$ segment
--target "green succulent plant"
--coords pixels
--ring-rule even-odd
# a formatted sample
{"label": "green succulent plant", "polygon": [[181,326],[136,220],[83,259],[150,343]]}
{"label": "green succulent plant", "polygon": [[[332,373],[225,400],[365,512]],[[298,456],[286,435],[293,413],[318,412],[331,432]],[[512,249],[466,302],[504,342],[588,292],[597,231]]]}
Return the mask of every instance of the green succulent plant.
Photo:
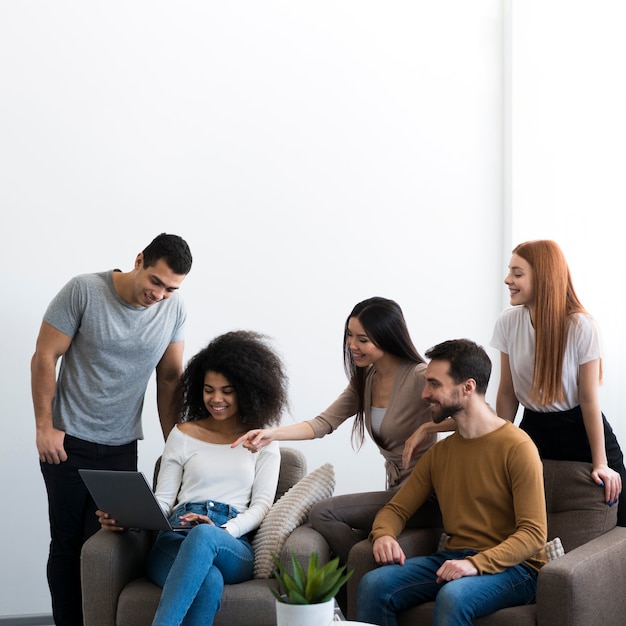
{"label": "green succulent plant", "polygon": [[313,604],[322,603],[334,598],[341,587],[353,574],[353,570],[346,572],[346,566],[339,566],[339,558],[334,558],[323,566],[318,566],[318,553],[312,553],[309,558],[307,569],[305,570],[292,551],[291,560],[293,571],[293,577],[274,554],[272,557],[275,565],[274,576],[279,581],[280,593],[272,588],[272,592],[278,601],[289,604]]}

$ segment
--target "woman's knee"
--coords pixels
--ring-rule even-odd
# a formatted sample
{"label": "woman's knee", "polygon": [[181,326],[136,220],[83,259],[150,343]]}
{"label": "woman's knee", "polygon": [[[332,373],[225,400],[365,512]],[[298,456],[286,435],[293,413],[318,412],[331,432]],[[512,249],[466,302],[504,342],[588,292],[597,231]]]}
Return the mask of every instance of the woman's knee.
{"label": "woman's knee", "polygon": [[221,528],[210,524],[200,524],[193,527],[184,540],[182,550],[196,554],[201,554],[205,556],[216,553],[223,543],[224,535],[225,531]]}
{"label": "woman's knee", "polygon": [[369,503],[369,499],[373,494],[345,494],[325,499],[315,504],[309,514],[309,519],[313,527],[317,529],[323,524],[334,523],[344,524],[351,528],[364,528],[363,523],[368,522],[368,531],[375,515],[381,507],[377,503],[373,505]]}
{"label": "woman's knee", "polygon": [[334,516],[332,515],[333,507],[330,499],[326,499],[316,503],[311,509],[309,513],[309,521],[314,528],[319,527],[319,525],[329,521],[334,520]]}
{"label": "woman's knee", "polygon": [[187,536],[187,540],[191,539],[198,541],[212,542],[223,533],[225,532],[223,529],[213,524],[202,523],[195,526],[191,529]]}

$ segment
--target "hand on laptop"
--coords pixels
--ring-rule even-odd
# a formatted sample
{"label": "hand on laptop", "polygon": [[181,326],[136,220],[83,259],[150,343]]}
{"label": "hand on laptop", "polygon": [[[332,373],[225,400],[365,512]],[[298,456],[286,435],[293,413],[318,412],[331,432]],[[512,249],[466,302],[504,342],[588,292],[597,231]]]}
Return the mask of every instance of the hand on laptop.
{"label": "hand on laptop", "polygon": [[181,526],[187,525],[192,526],[205,523],[207,524],[214,525],[214,522],[207,516],[199,514],[193,513],[187,513],[179,517]]}
{"label": "hand on laptop", "polygon": [[107,530],[119,532],[125,530],[125,528],[118,526],[116,521],[109,516],[109,514],[100,510],[97,510],[96,513],[97,516],[102,528]]}

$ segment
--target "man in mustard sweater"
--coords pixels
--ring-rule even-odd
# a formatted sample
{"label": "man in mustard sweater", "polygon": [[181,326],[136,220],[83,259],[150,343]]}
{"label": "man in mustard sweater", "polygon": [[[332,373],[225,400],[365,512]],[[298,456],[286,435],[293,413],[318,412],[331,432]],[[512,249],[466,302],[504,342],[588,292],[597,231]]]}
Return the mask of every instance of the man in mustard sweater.
{"label": "man in mustard sweater", "polygon": [[[433,420],[437,423],[453,417],[457,426],[456,432],[436,444],[424,454],[401,489],[376,516],[370,536],[375,561],[383,566],[366,574],[359,584],[357,620],[382,626],[397,625],[396,613],[428,601],[436,600],[433,621],[434,626],[471,625],[474,618],[508,607],[534,602],[538,571],[545,562],[543,548],[546,542],[547,526],[542,464],[536,447],[528,435],[508,421],[498,417],[484,399],[491,372],[491,361],[483,349],[468,339],[445,341],[425,353],[430,360],[426,372],[426,384],[422,396],[431,404]],[[407,558],[396,540],[406,522],[434,491],[438,499],[448,539],[443,550],[433,555]]]}

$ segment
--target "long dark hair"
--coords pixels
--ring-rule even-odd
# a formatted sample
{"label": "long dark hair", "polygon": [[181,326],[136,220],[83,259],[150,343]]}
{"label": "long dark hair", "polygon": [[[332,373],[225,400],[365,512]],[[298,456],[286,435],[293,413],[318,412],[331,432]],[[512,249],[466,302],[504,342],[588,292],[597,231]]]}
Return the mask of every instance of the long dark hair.
{"label": "long dark hair", "polygon": [[380,349],[386,353],[396,356],[403,360],[418,364],[425,363],[425,359],[420,354],[413,343],[401,308],[395,301],[381,297],[373,297],[357,303],[346,320],[344,330],[344,368],[347,376],[354,384],[358,393],[358,407],[352,431],[352,443],[357,449],[361,447],[364,441],[364,397],[366,368],[357,367],[348,346],[348,325],[351,318],[358,319],[370,340]]}

